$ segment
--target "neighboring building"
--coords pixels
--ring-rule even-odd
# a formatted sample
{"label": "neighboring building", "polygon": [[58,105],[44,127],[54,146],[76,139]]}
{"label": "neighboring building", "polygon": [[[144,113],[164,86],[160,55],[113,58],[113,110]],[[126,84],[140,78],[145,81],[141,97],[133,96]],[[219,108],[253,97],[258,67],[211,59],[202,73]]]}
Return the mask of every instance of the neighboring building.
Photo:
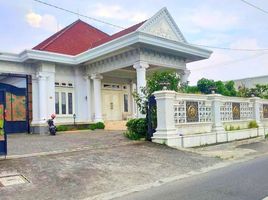
{"label": "neighboring building", "polygon": [[[112,35],[109,35],[82,21],[78,20],[55,34],[30,50],[25,50],[18,54],[0,53],[0,81],[2,89],[10,85],[15,86],[6,93],[12,97],[6,101],[7,115],[11,122],[25,122],[30,125],[33,132],[44,132],[47,126],[46,121],[52,113],[57,113],[56,124],[73,123],[73,114],[75,114],[77,123],[89,123],[95,121],[125,120],[131,117],[140,116],[138,112],[131,94],[135,89],[140,93],[140,88],[146,85],[146,76],[158,70],[169,69],[177,71],[181,76],[182,81],[186,82],[190,72],[186,67],[187,63],[209,58],[212,52],[192,45],[187,42],[167,10],[163,8],[149,19]],[[26,90],[24,98],[16,92],[21,88]],[[26,114],[21,116],[19,110],[22,110],[26,108]],[[22,107],[24,102],[26,106]]]}
{"label": "neighboring building", "polygon": [[252,77],[241,79],[234,80],[235,84],[235,87],[238,89],[240,87],[252,88],[256,86],[256,84],[267,85],[268,83],[268,76],[266,75],[267,76],[262,76]]}

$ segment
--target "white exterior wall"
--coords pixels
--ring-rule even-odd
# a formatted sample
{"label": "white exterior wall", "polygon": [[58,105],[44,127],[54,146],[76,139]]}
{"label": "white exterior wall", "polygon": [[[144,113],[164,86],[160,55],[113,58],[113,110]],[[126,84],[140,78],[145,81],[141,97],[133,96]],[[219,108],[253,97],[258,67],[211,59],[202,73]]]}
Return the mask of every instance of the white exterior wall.
{"label": "white exterior wall", "polygon": [[245,86],[247,88],[251,88],[255,87],[256,84],[268,84],[268,76],[261,76],[257,77],[254,77],[242,79],[236,80],[234,80],[235,84],[236,89],[237,88],[241,86]]}
{"label": "white exterior wall", "polygon": [[84,71],[83,71],[80,69],[75,69],[75,76],[74,80],[75,86],[75,111],[77,119],[76,118],[77,122],[87,122],[88,120],[88,116],[90,116],[89,109],[88,110],[87,95],[88,95],[87,90],[88,90],[87,83]]}

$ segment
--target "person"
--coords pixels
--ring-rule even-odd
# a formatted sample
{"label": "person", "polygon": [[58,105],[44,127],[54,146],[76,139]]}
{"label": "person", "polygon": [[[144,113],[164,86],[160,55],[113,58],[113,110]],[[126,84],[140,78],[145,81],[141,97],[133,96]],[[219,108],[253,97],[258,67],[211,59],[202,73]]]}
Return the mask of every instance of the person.
{"label": "person", "polygon": [[49,126],[49,129],[50,135],[56,135],[56,126],[54,125],[54,121],[52,120],[54,120],[56,116],[57,115],[53,114],[51,116],[51,120],[50,118],[47,122]]}

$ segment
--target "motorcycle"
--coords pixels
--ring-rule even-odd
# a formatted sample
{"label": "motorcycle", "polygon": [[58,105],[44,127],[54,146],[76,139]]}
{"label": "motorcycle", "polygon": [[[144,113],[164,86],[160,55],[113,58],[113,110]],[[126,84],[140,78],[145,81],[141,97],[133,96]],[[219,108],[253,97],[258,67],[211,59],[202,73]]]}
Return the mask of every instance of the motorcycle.
{"label": "motorcycle", "polygon": [[54,121],[53,121],[56,116],[54,115],[56,114],[52,114],[51,117],[52,118],[47,121],[49,128],[50,135],[54,135],[52,136],[56,135],[56,126],[54,125]]}

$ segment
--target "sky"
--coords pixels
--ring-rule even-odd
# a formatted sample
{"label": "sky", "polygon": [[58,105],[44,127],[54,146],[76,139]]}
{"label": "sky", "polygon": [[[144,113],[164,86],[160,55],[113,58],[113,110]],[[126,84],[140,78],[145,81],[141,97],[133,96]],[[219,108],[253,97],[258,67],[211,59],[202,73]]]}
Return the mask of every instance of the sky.
{"label": "sky", "polygon": [[[43,1],[95,18],[123,27],[127,27],[149,18],[162,8],[166,6],[186,39],[188,43],[212,46],[245,49],[268,49],[268,15],[244,3],[240,0],[140,0],[66,0],[62,1],[50,0]],[[0,51],[18,53],[26,49],[30,49],[57,31],[73,22],[79,18],[96,27],[110,34],[120,31],[120,29],[59,10],[36,2],[32,0],[0,0]],[[224,81],[257,76],[268,75],[268,51],[235,51],[206,48],[213,51],[212,55],[209,59],[188,64],[187,67],[191,70],[191,74],[189,78],[190,84],[194,84],[203,77],[211,79]],[[247,0],[250,2],[268,11],[268,0]]]}

